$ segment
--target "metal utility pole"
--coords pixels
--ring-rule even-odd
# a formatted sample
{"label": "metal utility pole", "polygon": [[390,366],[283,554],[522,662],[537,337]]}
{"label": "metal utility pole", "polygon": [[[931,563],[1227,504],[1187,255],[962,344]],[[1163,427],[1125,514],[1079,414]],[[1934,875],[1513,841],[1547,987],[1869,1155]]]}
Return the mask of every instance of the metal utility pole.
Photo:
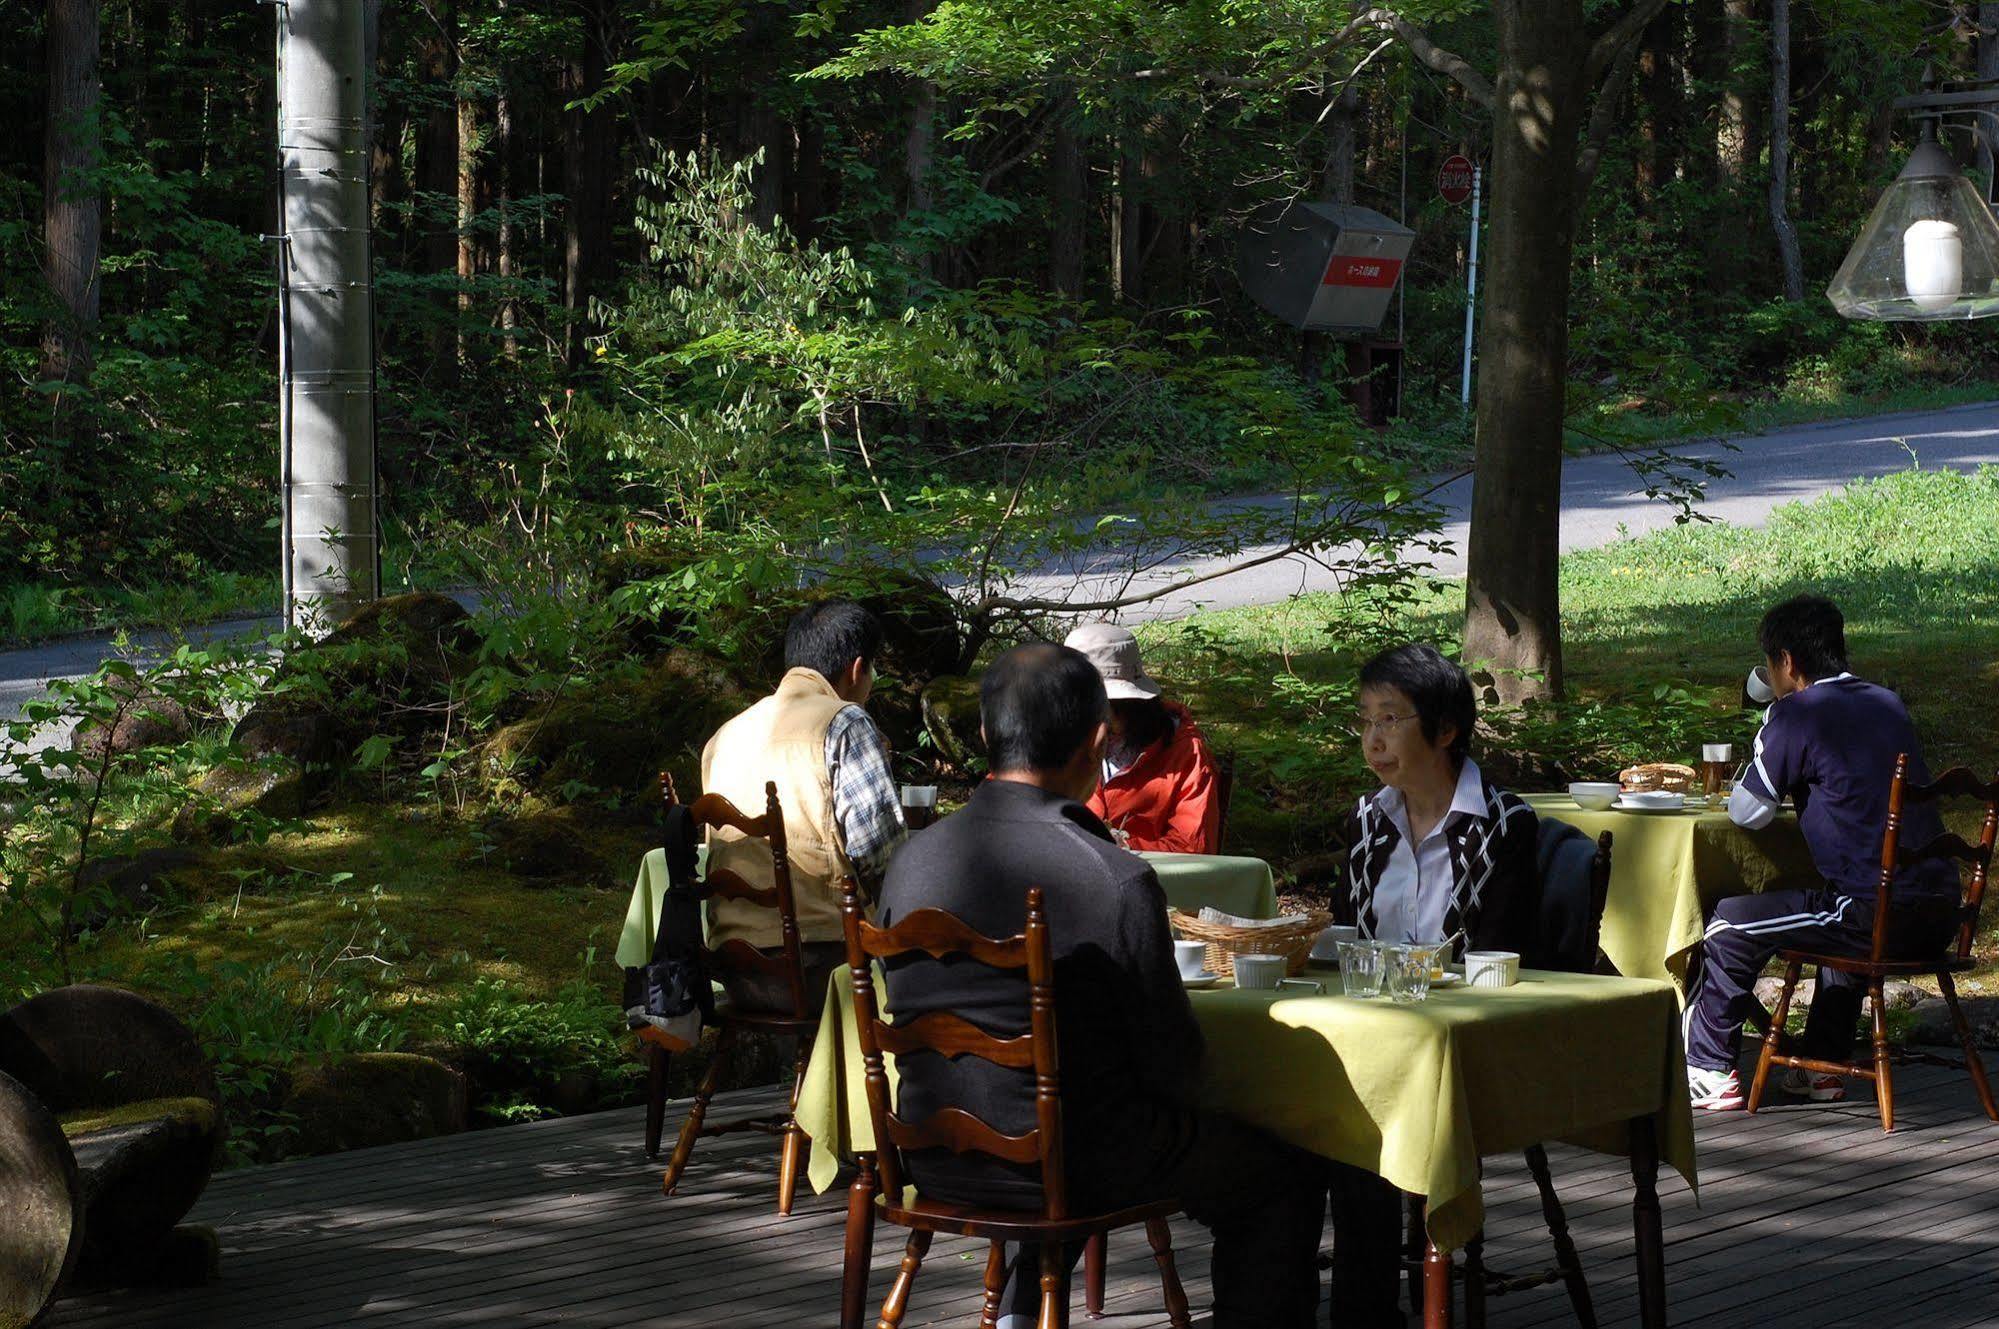
{"label": "metal utility pole", "polygon": [[283,574],[287,624],[321,636],[380,592],[374,411],[373,305],[365,83],[365,0],[272,0],[277,17],[278,123],[280,230],[278,241]]}
{"label": "metal utility pole", "polygon": [[1461,405],[1469,406],[1471,400],[1475,315],[1477,296],[1478,253],[1482,188],[1482,162],[1473,166],[1472,195],[1472,206],[1467,274],[1467,303],[1464,328],[1461,386]]}

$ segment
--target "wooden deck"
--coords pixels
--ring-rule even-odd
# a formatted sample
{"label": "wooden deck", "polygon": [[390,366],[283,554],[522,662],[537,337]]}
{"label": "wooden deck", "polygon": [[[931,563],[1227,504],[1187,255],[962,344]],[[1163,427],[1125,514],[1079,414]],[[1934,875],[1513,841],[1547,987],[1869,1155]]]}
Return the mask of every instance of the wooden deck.
{"label": "wooden deck", "polygon": [[[49,1329],[333,1329],[339,1325],[830,1326],[837,1313],[843,1194],[805,1198],[790,1220],[774,1215],[775,1152],[766,1138],[747,1134],[703,1142],[677,1198],[660,1197],[657,1168],[643,1160],[636,1109],[234,1172],[215,1181],[196,1214],[223,1234],[224,1278],[203,1290],[99,1295],[60,1304]],[[1898,1081],[1898,1133],[1883,1137],[1864,1089],[1858,1102],[1700,1120],[1701,1205],[1676,1178],[1663,1179],[1672,1323],[1690,1326],[1917,1326],[1952,1329],[1999,1325],[1999,1127],[1986,1122],[1962,1073],[1911,1067]],[[1602,1325],[1635,1325],[1626,1167],[1621,1161],[1557,1148],[1554,1169],[1590,1276]],[[1531,1187],[1517,1159],[1493,1159],[1488,1177],[1488,1262],[1502,1269],[1540,1268],[1547,1249]],[[982,1253],[969,1243],[939,1238],[918,1285],[907,1325],[975,1324]],[[1107,1329],[1166,1324],[1144,1239],[1129,1233],[1112,1242]],[[1511,1329],[1573,1322],[1561,1291],[1545,1289],[1493,1301],[1491,1324]],[[1200,1326],[1209,1299],[1203,1229],[1176,1224],[1183,1276]],[[900,1255],[899,1233],[880,1231],[871,1314]],[[728,1096],[716,1114],[769,1103],[760,1093]]]}

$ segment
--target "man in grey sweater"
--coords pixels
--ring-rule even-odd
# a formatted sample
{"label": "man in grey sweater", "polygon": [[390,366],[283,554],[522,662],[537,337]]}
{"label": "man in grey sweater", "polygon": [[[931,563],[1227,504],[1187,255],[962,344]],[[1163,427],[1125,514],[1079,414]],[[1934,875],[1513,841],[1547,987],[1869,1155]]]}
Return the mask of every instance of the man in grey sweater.
{"label": "man in grey sweater", "polygon": [[[1195,1108],[1203,1040],[1174,963],[1163,895],[1151,867],[1113,843],[1103,823],[1082,805],[1099,778],[1107,708],[1103,684],[1085,656],[1063,647],[1037,643],[1008,651],[983,676],[981,715],[994,774],[962,810],[912,838],[892,861],[882,892],[880,915],[888,925],[920,908],[941,908],[988,935],[1012,935],[1023,929],[1027,888],[1042,887],[1054,953],[1068,1183],[1076,1210],[1107,1209],[1172,1195],[1212,1231],[1216,1328],[1306,1329],[1320,1299],[1316,1257],[1325,1209],[1327,1169],[1323,1161],[1233,1119]],[[1004,1038],[1027,1032],[1026,989],[1020,975],[968,961],[914,956],[888,967],[886,1004],[898,1020],[949,1010]],[[974,1058],[901,1057],[899,1116],[917,1121],[946,1106],[963,1108],[1010,1135],[1034,1127],[1032,1076]],[[939,1199],[1026,1210],[1041,1205],[1033,1171],[993,1159],[940,1153],[911,1155],[908,1166],[919,1189]],[[1005,1309],[1032,1322],[1037,1284],[1031,1267],[1017,1262]]]}

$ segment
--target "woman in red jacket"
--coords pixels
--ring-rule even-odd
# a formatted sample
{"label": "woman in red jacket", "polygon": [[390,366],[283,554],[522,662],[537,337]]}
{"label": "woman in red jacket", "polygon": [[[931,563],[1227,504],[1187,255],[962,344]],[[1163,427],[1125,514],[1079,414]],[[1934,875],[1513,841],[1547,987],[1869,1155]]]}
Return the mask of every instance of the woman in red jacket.
{"label": "woman in red jacket", "polygon": [[1209,854],[1218,853],[1220,809],[1214,759],[1198,726],[1185,706],[1162,698],[1160,686],[1143,672],[1136,637],[1127,629],[1109,624],[1089,624],[1070,633],[1064,644],[1086,655],[1103,678],[1110,701],[1110,736],[1105,750],[1102,782],[1087,804],[1130,849]]}

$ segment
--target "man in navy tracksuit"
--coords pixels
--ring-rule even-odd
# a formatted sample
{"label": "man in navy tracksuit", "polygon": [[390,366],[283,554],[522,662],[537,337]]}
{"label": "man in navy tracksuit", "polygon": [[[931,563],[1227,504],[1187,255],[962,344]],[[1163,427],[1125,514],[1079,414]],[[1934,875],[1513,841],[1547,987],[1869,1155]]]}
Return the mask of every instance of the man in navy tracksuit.
{"label": "man in navy tracksuit", "polygon": [[[1822,596],[1799,596],[1768,611],[1758,636],[1776,696],[1754,745],[1754,757],[1730,799],[1731,820],[1754,831],[1770,824],[1787,794],[1825,887],[1774,891],[1725,899],[1716,906],[1695,960],[1684,1026],[1692,1106],[1710,1111],[1742,1108],[1746,1100],[1737,1070],[1743,1020],[1758,976],[1779,948],[1865,955],[1870,949],[1888,799],[1897,756],[1907,753],[1911,782],[1929,780],[1909,714],[1897,695],[1848,672],[1842,613]],[[1960,885],[1953,863],[1933,860],[1903,872],[1895,883],[1889,945],[1900,954],[1937,953],[1954,929]],[[1799,1054],[1837,1062],[1851,1055],[1863,992],[1857,978],[1821,970]],[[1785,1090],[1827,1102],[1845,1096],[1839,1077],[1793,1070],[1783,1083]],[[1943,831],[1934,803],[1905,806],[1902,842],[1920,845]]]}

